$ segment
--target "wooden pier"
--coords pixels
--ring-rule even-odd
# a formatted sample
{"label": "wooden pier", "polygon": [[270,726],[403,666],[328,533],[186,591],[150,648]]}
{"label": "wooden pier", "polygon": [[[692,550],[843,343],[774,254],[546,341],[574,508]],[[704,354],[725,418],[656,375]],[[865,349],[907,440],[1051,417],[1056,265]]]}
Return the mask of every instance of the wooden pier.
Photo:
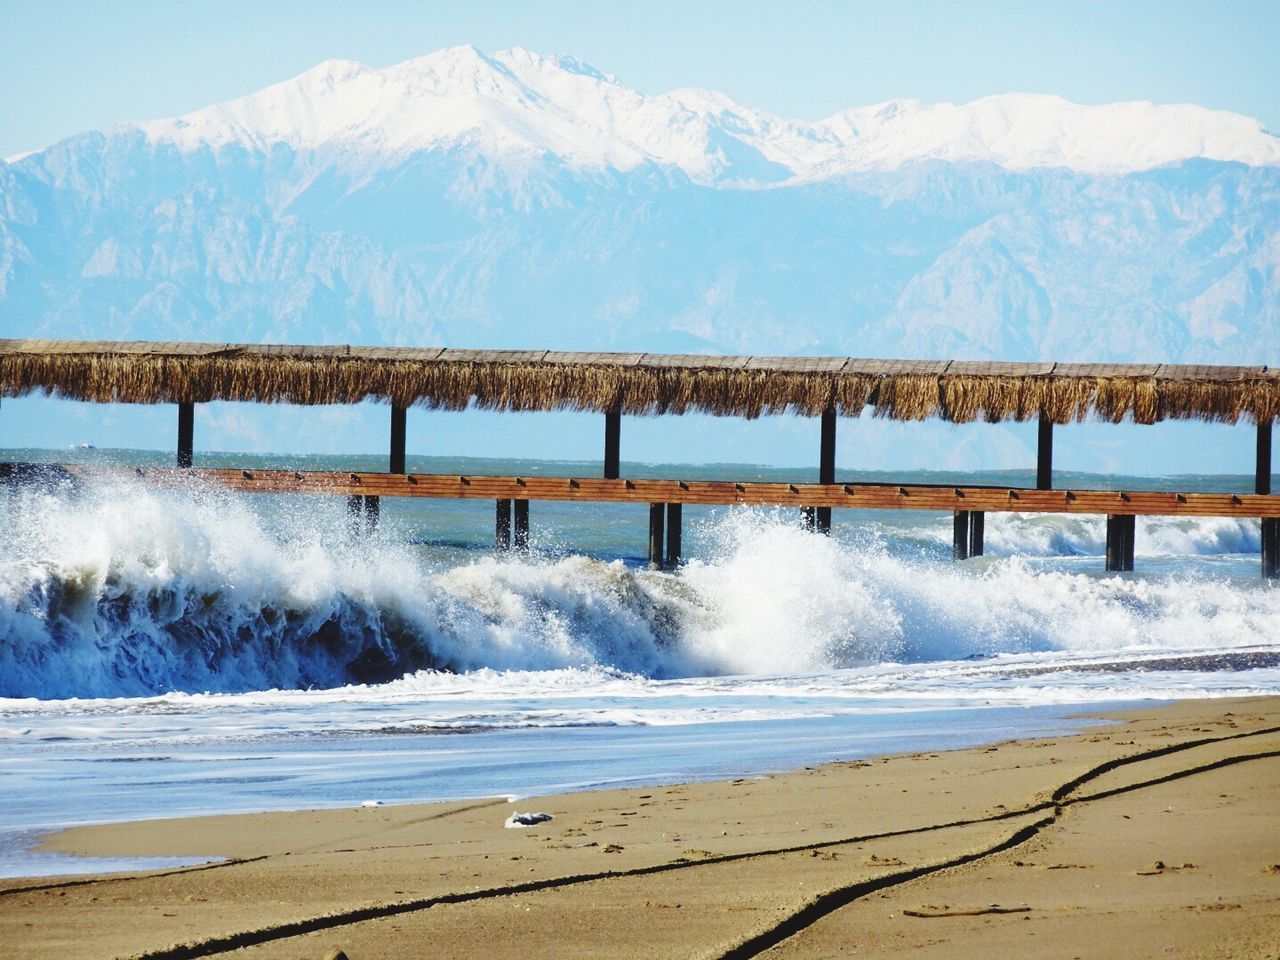
{"label": "wooden pier", "polygon": [[[1265,367],[1213,367],[858,360],[853,358],[774,358],[368,348],[0,340],[0,397],[39,392],[98,402],[175,403],[178,409],[176,467],[135,469],[69,465],[0,464],[0,479],[88,478],[127,472],[166,486],[200,481],[240,492],[346,496],[355,530],[377,525],[382,497],[493,500],[496,547],[527,549],[532,500],[649,504],[649,563],[674,568],[681,561],[682,509],[685,504],[795,507],[812,530],[828,532],[834,509],[951,511],[953,518],[953,555],[959,560],[983,554],[985,515],[990,512],[1089,514],[1107,516],[1106,569],[1126,572],[1134,567],[1136,516],[1258,518],[1263,577],[1280,579],[1280,496],[1271,493],[1272,423],[1280,414],[1280,371]],[[1129,490],[1054,489],[1052,466],[1053,425],[1086,418],[1153,423],[1163,419],[1252,420],[1257,428],[1255,485],[1252,494]],[[371,398],[391,403],[387,472],[195,469],[194,465],[194,406],[212,400],[347,404]],[[837,416],[857,416],[868,405],[879,415],[901,420],[1038,420],[1035,488],[838,482],[835,469]],[[750,417],[782,412],[821,417],[817,484],[622,478],[620,453],[622,416],[694,411]],[[406,472],[407,406],[459,410],[471,405],[503,410],[592,409],[604,415],[603,465],[600,477],[543,477],[416,474]]]}

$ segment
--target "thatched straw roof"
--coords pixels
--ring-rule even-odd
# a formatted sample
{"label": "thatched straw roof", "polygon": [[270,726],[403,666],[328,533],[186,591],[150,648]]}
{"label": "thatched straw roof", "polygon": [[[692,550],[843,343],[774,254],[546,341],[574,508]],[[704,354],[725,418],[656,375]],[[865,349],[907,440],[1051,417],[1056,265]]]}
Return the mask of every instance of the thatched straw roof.
{"label": "thatched straw roof", "polygon": [[222,400],[308,404],[354,403],[365,400],[441,409],[483,408],[510,411],[565,409],[636,414],[702,412],[751,418],[770,413],[818,414],[829,408],[853,417],[869,404],[879,416],[912,421],[935,417],[957,422],[1037,419],[1043,414],[1057,424],[1093,417],[1151,423],[1163,419],[1269,422],[1280,417],[1280,369],[1263,367],[1025,363],[600,353],[131,342],[0,340],[0,397],[39,392],[91,402],[168,403]]}

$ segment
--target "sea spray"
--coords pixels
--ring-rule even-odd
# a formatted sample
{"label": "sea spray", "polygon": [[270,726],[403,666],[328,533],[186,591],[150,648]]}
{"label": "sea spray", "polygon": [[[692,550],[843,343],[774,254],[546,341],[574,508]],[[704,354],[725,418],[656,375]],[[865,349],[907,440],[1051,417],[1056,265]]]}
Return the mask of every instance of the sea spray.
{"label": "sea spray", "polygon": [[[985,525],[985,551],[989,555],[1044,557],[1080,556],[1100,557],[1106,550],[1106,520],[1102,516],[1016,513],[987,514]],[[1138,518],[1134,552],[1141,557],[1159,557],[1214,556],[1226,554],[1257,554],[1260,549],[1260,529],[1258,520],[1220,517],[1194,518],[1152,516]],[[938,526],[927,530],[923,539],[949,548],[951,531]]]}
{"label": "sea spray", "polygon": [[[798,673],[888,662],[922,662],[1040,651],[1098,654],[1201,648],[1225,649],[1280,642],[1280,590],[1255,582],[1182,576],[1121,578],[1042,568],[1018,557],[955,565],[864,526],[835,539],[809,533],[784,511],[724,510],[689,531],[697,555],[676,575],[574,554],[526,557],[475,552],[464,563],[442,563],[391,521],[372,538],[352,539],[340,498],[281,498],[267,510],[256,500],[199,487],[171,490],[128,483],[86,487],[76,494],[27,489],[0,497],[0,697],[138,697],[173,691],[229,692],[382,683],[419,672],[605,670],[651,678]],[[1209,522],[1175,528],[1200,543],[1240,546],[1230,526]],[[1015,518],[1008,530],[1039,530],[1031,519]]]}

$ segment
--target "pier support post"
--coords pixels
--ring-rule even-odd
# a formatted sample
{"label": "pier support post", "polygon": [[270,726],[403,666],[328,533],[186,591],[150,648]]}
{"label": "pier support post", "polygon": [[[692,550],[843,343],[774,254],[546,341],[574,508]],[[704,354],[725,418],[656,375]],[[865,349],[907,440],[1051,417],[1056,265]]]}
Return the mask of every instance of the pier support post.
{"label": "pier support post", "polygon": [[380,498],[376,496],[364,496],[356,494],[347,496],[348,529],[353,538],[371,533],[377,529],[380,515]]}
{"label": "pier support post", "polygon": [[983,556],[984,550],[985,516],[984,511],[970,511],[968,543],[968,557],[975,557]]}
{"label": "pier support post", "polygon": [[1108,515],[1107,521],[1106,570],[1110,572],[1127,572],[1134,570],[1134,557],[1136,518],[1133,514]]}
{"label": "pier support post", "polygon": [[1267,579],[1280,579],[1280,518],[1262,518],[1261,523],[1261,542],[1262,576]]}
{"label": "pier support post", "polygon": [[1257,424],[1255,494],[1266,495],[1271,494],[1272,453],[1272,421]]}
{"label": "pier support post", "polygon": [[346,502],[348,531],[352,538],[359,537],[363,531],[364,517],[364,498],[360,495],[348,495]]}
{"label": "pier support post", "polygon": [[1042,413],[1039,419],[1037,446],[1036,490],[1047,490],[1052,489],[1053,429],[1053,422],[1048,416]]}
{"label": "pier support post", "polygon": [[801,513],[801,518],[803,526],[812,532],[817,529],[817,522],[816,509],[810,506],[800,507]]}
{"label": "pier support post", "polygon": [[[1258,423],[1257,430],[1255,493],[1268,496],[1271,492],[1272,446],[1273,425],[1271,420]],[[1260,522],[1261,526],[1261,556],[1262,576],[1267,579],[1280,579],[1280,518],[1262,518]]]}
{"label": "pier support post", "polygon": [[510,550],[511,545],[511,527],[512,501],[508,499],[496,499],[495,549],[502,551]]}
{"label": "pier support post", "polygon": [[178,426],[176,464],[178,468],[191,468],[193,460],[194,404],[189,402],[183,402],[178,404]]}
{"label": "pier support post", "polygon": [[[832,406],[823,412],[821,423],[819,484],[835,484],[836,427],[837,423],[835,410]],[[830,534],[832,515],[832,507],[817,507],[815,513],[814,527],[817,531],[826,534]]]}
{"label": "pier support post", "polygon": [[953,560],[963,560],[968,558],[970,546],[970,530],[971,512],[966,510],[958,510],[953,512]]}
{"label": "pier support post", "polygon": [[675,569],[681,564],[682,540],[682,503],[668,503],[666,507],[666,537],[665,564],[668,569]]}
{"label": "pier support post", "polygon": [[648,564],[650,569],[660,569],[663,561],[664,533],[664,503],[651,503],[649,510]]}
{"label": "pier support post", "polygon": [[529,547],[529,501],[525,499],[515,499],[513,503],[513,513],[514,527],[513,536],[515,549],[519,551],[527,551]]}
{"label": "pier support post", "polygon": [[603,478],[608,479],[618,479],[620,475],[620,411],[610,411],[605,414],[604,455],[603,470]]}
{"label": "pier support post", "polygon": [[393,405],[391,409],[390,429],[389,472],[395,474],[405,474],[406,426],[406,408]]}

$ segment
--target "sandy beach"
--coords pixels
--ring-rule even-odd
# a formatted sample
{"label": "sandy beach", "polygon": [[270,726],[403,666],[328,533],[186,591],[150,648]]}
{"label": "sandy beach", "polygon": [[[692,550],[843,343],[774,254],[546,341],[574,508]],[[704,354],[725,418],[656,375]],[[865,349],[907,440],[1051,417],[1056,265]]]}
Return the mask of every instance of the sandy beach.
{"label": "sandy beach", "polygon": [[[252,958],[393,957],[833,957],[837,956],[1280,957],[1280,698],[1193,701],[1121,714],[1078,735],[836,764],[760,778],[523,799],[163,820],[72,829],[46,838],[45,849],[94,856],[195,855],[228,858],[212,865],[138,874],[0,882],[0,956],[20,958],[199,957],[227,954]],[[503,827],[514,810],[550,812],[554,820],[520,830]]]}

